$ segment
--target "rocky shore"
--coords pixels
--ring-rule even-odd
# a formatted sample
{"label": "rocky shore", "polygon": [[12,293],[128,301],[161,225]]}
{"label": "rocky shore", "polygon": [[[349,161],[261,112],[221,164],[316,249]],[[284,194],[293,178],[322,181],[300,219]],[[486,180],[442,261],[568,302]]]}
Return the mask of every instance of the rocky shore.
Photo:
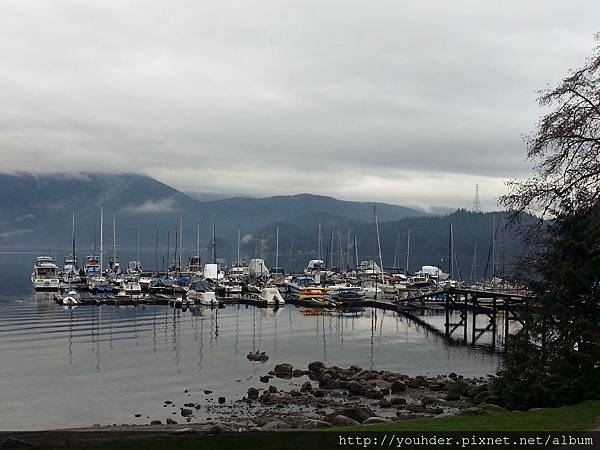
{"label": "rocky shore", "polygon": [[[247,431],[325,428],[335,426],[355,426],[427,417],[439,417],[451,415],[483,415],[489,412],[502,410],[489,390],[489,378],[465,378],[453,373],[431,377],[421,376],[412,377],[389,371],[368,370],[354,365],[348,368],[328,367],[318,360],[309,364],[306,369],[294,367],[286,363],[276,365],[271,371],[261,377],[255,386],[250,386],[244,398],[231,400],[222,397],[204,403],[191,401],[179,406],[167,400],[163,406],[173,415],[164,421],[155,420],[149,425],[158,426],[184,425],[195,431]],[[290,389],[278,388],[271,382],[275,379],[289,380]],[[197,418],[200,411],[211,416],[201,424]]]}

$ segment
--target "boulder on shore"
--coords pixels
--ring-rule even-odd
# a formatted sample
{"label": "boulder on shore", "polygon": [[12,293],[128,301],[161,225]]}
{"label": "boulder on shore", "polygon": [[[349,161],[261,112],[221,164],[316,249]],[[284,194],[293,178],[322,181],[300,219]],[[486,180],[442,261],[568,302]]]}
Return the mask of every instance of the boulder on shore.
{"label": "boulder on shore", "polygon": [[347,386],[346,386],[349,392],[356,395],[364,395],[366,391],[366,387],[359,383],[358,381],[352,380],[352,381],[348,382]]}
{"label": "boulder on shore", "polygon": [[359,422],[353,419],[343,415],[337,415],[331,420],[332,425],[345,426],[359,426],[360,424]]}
{"label": "boulder on shore", "polygon": [[269,357],[265,352],[261,352],[257,351],[255,352],[249,352],[247,355],[247,359],[251,361],[258,361],[263,362],[268,361]]}
{"label": "boulder on shore", "polygon": [[396,397],[392,397],[390,400],[391,405],[395,405],[396,406],[400,405],[404,405],[407,403],[406,398],[395,396]]}
{"label": "boulder on shore", "polygon": [[323,362],[319,361],[315,361],[308,364],[308,370],[311,372],[316,373],[320,373],[325,369],[325,365]]}
{"label": "boulder on shore", "polygon": [[332,415],[327,416],[333,420],[336,416],[341,415],[352,419],[360,423],[361,423],[368,418],[376,415],[370,408],[363,406],[355,406],[353,407],[346,408],[335,410]]}
{"label": "boulder on shore", "polygon": [[445,400],[452,401],[459,400],[461,396],[460,393],[454,390],[449,390],[451,391],[448,391],[445,397]]}
{"label": "boulder on shore", "polygon": [[384,397],[384,393],[379,389],[369,389],[364,393],[365,397],[373,399],[380,399]]}
{"label": "boulder on shore", "polygon": [[312,392],[313,388],[312,389],[312,384],[308,381],[301,386],[300,391],[301,392]]}
{"label": "boulder on shore", "polygon": [[391,384],[390,388],[391,392],[395,393],[399,392],[403,392],[407,390],[407,384],[400,380],[396,380]]}
{"label": "boulder on shore", "polygon": [[188,408],[180,408],[180,412],[183,417],[192,416],[193,412],[193,410]]}
{"label": "boulder on shore", "polygon": [[365,425],[374,424],[385,423],[390,422],[390,420],[382,417],[374,416],[369,418],[368,418],[361,424]]}
{"label": "boulder on shore", "polygon": [[276,377],[281,378],[292,378],[293,368],[292,364],[287,363],[283,363],[281,364],[277,364],[274,369],[274,373]]}
{"label": "boulder on shore", "polygon": [[327,428],[332,426],[331,425],[331,424],[327,422],[315,419],[309,419],[305,421],[300,425],[301,430],[302,429]]}

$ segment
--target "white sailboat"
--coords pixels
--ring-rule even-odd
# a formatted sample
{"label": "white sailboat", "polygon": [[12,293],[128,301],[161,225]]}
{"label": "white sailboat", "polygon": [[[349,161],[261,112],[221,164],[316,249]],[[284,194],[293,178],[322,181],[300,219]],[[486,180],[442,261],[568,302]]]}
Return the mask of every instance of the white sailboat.
{"label": "white sailboat", "polygon": [[99,268],[97,273],[88,279],[88,283],[89,289],[96,292],[101,291],[103,292],[112,291],[112,287],[107,284],[107,280],[104,276],[103,257],[104,256],[103,249],[103,228],[104,212],[103,205],[101,205],[100,214],[100,240],[99,263]]}
{"label": "white sailboat", "polygon": [[65,257],[64,261],[62,278],[64,283],[66,283],[69,285],[78,283],[81,281],[81,277],[79,275],[77,267],[77,258],[75,250],[75,213],[73,210],[72,219],[72,252],[70,256]]}

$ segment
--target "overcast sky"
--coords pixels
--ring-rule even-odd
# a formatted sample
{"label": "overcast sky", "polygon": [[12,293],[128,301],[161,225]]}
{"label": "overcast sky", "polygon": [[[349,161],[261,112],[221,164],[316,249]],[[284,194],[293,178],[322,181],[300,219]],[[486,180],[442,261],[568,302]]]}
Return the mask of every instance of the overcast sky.
{"label": "overcast sky", "polygon": [[554,83],[592,53],[594,34],[600,30],[600,1],[351,1],[303,0],[161,1],[5,0],[0,3],[0,148],[3,171],[132,171],[147,174],[183,190],[259,196],[308,192],[358,200],[376,200],[415,206],[471,206],[475,183],[479,183],[483,208],[493,208],[506,178],[528,175],[523,136],[533,128],[540,112],[535,102],[537,90]]}

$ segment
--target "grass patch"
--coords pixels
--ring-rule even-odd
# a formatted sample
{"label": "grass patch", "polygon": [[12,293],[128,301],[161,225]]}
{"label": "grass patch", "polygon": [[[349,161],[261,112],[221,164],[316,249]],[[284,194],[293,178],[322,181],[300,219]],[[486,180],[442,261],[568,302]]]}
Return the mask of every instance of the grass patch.
{"label": "grass patch", "polygon": [[491,415],[481,416],[453,416],[436,419],[421,419],[380,424],[367,427],[356,427],[351,430],[372,431],[518,431],[574,431],[587,430],[592,428],[600,423],[600,401],[587,401],[577,405],[554,408],[546,408],[538,411],[526,412],[495,413]]}
{"label": "grass patch", "polygon": [[600,401],[588,401],[577,405],[558,408],[551,408],[530,412],[499,413],[483,416],[455,416],[436,419],[422,419],[388,423],[362,427],[329,429],[316,432],[282,432],[276,433],[252,432],[229,435],[192,435],[162,438],[151,440],[120,440],[115,442],[99,444],[89,443],[80,447],[101,450],[110,450],[117,449],[130,450],[195,449],[216,449],[247,450],[257,448],[262,450],[277,449],[291,450],[313,448],[319,449],[338,448],[338,435],[357,432],[361,435],[383,432],[425,432],[429,431],[440,432],[475,432],[494,431],[498,432],[521,431],[574,431],[589,430],[600,424]]}

